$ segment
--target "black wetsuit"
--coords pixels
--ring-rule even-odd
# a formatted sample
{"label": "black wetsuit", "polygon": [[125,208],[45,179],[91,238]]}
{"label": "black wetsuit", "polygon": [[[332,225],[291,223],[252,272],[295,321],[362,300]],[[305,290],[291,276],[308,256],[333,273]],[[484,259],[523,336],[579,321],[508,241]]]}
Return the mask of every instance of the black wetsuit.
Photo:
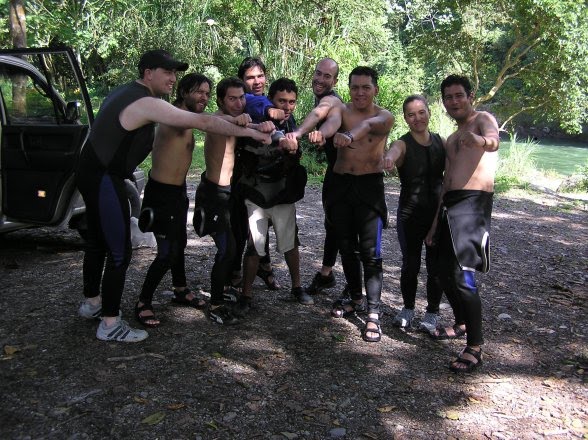
{"label": "black wetsuit", "polygon": [[382,284],[382,262],[381,249],[382,229],[387,227],[388,214],[385,199],[383,173],[377,173],[361,175],[341,174],[333,172],[326,189],[329,195],[325,203],[326,214],[335,231],[345,274],[352,299],[358,299],[362,298],[361,274],[355,270],[355,261],[358,253],[363,266],[364,284],[366,292],[369,313],[379,313]]}
{"label": "black wetsuit", "polygon": [[[398,169],[401,186],[397,215],[397,234],[402,253],[402,263],[400,284],[404,307],[408,309],[414,309],[421,259],[422,247],[426,236],[432,224],[439,203],[445,164],[445,153],[442,141],[438,134],[431,133],[431,144],[427,146],[420,145],[409,132],[399,138],[405,143],[406,147],[403,163]],[[437,252],[439,248],[426,246],[426,254],[425,259],[427,271],[427,313],[438,313],[443,291],[440,284]]]}
{"label": "black wetsuit", "polygon": [[145,188],[141,212],[141,221],[144,215],[151,213],[152,225],[148,230],[153,232],[157,242],[157,255],[148,270],[139,299],[142,304],[151,304],[154,292],[168,270],[171,269],[173,287],[186,287],[185,261],[184,252],[187,242],[187,235],[186,228],[189,203],[185,183],[181,185],[164,184],[150,178]]}
{"label": "black wetsuit", "polygon": [[[323,259],[322,264],[326,267],[333,267],[336,263],[337,256],[339,251],[335,231],[325,216],[324,226],[325,228],[325,237],[323,249]],[[322,196],[323,208],[325,205],[325,200],[328,196],[328,192],[325,192],[325,188],[328,188],[328,180],[330,179],[337,157],[337,151],[333,143],[333,137],[327,139],[325,144],[323,147],[327,161],[327,167],[323,181],[322,192]],[[340,96],[332,89],[329,93],[319,96],[315,96],[314,107],[318,106],[322,98],[326,96],[334,96],[341,100]],[[357,258],[357,266],[360,271],[359,261]],[[317,131],[322,124],[322,123],[317,124]]]}
{"label": "black wetsuit", "polygon": [[84,293],[85,297],[94,297],[102,293],[102,316],[113,317],[118,316],[120,303],[132,250],[130,232],[130,209],[124,182],[125,178],[131,178],[134,170],[147,156],[152,148],[154,133],[154,124],[150,123],[132,131],[125,130],[121,125],[119,119],[120,113],[133,102],[151,95],[148,88],[136,82],[132,82],[116,89],[108,95],[101,107],[90,133],[89,140],[82,151],[76,171],[76,183],[85,202],[88,227],[83,269]]}
{"label": "black wetsuit", "polygon": [[475,346],[483,344],[481,302],[475,278],[475,271],[488,272],[490,263],[489,254],[489,234],[493,201],[493,193],[474,190],[453,190],[444,194],[442,209],[440,213],[439,234],[438,238],[440,249],[441,279],[444,290],[454,312],[456,324],[465,324],[467,332],[467,346]]}
{"label": "black wetsuit", "polygon": [[214,306],[223,304],[223,294],[224,288],[230,278],[231,266],[235,257],[235,239],[231,227],[231,186],[221,186],[209,181],[203,172],[201,181],[196,191],[194,216],[193,221],[194,228],[199,236],[211,235],[217,247],[217,251],[211,273],[211,297],[210,304]]}

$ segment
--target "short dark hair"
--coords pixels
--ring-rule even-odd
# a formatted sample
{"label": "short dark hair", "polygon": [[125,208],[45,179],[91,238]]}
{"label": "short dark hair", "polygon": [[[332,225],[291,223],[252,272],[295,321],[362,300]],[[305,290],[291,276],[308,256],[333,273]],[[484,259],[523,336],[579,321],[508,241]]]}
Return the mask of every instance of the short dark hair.
{"label": "short dark hair", "polygon": [[294,80],[282,77],[272,82],[272,83],[269,89],[268,98],[272,101],[276,93],[280,91],[293,92],[298,96],[298,88]]}
{"label": "short dark hair", "polygon": [[244,80],[245,72],[249,69],[253,67],[258,67],[266,74],[266,68],[262,60],[258,57],[246,57],[239,66],[237,75],[240,79]]}
{"label": "short dark hair", "polygon": [[349,83],[350,85],[352,76],[356,75],[367,76],[371,77],[373,86],[377,86],[377,82],[379,76],[375,69],[372,68],[367,66],[358,66],[353,69],[349,75]]}
{"label": "short dark hair", "polygon": [[182,77],[177,86],[176,98],[173,104],[177,106],[182,104],[186,95],[190,94],[193,90],[198,88],[204,83],[208,84],[212,91],[212,83],[210,79],[203,75],[198,73],[191,73]]}
{"label": "short dark hair", "polygon": [[424,103],[428,111],[430,112],[429,105],[427,99],[422,95],[418,94],[414,94],[409,96],[404,100],[402,108],[403,108],[403,113],[406,114],[406,106],[410,103],[414,101],[420,101]]}
{"label": "short dark hair", "polygon": [[440,89],[441,89],[441,93],[442,99],[444,96],[444,90],[448,87],[454,85],[462,85],[468,97],[472,95],[472,86],[470,80],[465,76],[457,75],[453,74],[448,76],[442,81]]}
{"label": "short dark hair", "polygon": [[224,99],[229,88],[242,88],[245,92],[246,88],[245,83],[241,79],[234,77],[230,77],[222,80],[217,84],[216,89],[216,97],[218,106],[221,107],[222,102]]}

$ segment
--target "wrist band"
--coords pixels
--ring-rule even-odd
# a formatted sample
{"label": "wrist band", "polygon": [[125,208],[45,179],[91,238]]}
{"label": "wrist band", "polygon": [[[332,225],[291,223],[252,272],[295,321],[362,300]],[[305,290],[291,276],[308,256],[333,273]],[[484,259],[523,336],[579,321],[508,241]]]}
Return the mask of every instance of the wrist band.
{"label": "wrist band", "polygon": [[351,143],[352,141],[353,143],[354,139],[351,133],[349,132],[351,131],[347,131],[342,133],[342,134],[351,139]]}

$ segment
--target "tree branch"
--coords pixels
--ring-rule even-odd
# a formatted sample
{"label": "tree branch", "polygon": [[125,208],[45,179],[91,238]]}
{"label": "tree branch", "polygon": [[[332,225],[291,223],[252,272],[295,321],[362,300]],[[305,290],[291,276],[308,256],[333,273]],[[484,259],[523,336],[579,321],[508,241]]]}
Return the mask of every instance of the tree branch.
{"label": "tree branch", "polygon": [[523,107],[519,110],[513,114],[508,117],[501,125],[499,129],[502,131],[505,131],[504,127],[508,125],[511,121],[519,115],[525,112],[530,110],[534,110],[545,106],[547,104],[547,100],[545,100],[535,105]]}

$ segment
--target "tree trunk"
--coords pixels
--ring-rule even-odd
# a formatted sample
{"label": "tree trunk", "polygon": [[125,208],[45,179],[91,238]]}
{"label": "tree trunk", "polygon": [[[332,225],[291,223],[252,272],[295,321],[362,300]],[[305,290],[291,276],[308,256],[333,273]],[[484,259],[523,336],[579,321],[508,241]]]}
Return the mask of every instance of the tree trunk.
{"label": "tree trunk", "polygon": [[[24,0],[10,0],[10,12],[9,16],[10,24],[10,34],[14,48],[27,48],[26,33],[26,18],[24,6]],[[15,75],[13,78],[13,88],[12,92],[13,104],[13,109],[17,114],[26,115],[26,76],[22,75]]]}
{"label": "tree trunk", "polygon": [[10,33],[14,49],[15,48],[27,48],[26,33],[26,18],[24,6],[24,0],[10,0],[9,8],[10,6]]}

